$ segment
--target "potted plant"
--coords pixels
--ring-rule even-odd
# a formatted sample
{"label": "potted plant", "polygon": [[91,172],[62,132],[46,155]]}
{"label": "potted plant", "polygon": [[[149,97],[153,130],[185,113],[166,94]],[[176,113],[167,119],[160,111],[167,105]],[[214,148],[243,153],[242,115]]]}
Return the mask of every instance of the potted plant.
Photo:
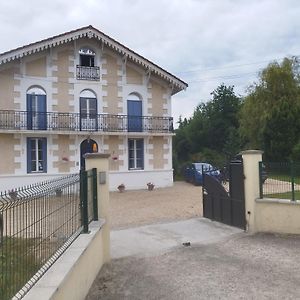
{"label": "potted plant", "polygon": [[153,190],[155,185],[151,182],[148,182],[147,185],[148,191],[152,191]]}
{"label": "potted plant", "polygon": [[119,191],[120,192],[124,192],[125,190],[125,186],[123,183],[121,184],[117,187]]}

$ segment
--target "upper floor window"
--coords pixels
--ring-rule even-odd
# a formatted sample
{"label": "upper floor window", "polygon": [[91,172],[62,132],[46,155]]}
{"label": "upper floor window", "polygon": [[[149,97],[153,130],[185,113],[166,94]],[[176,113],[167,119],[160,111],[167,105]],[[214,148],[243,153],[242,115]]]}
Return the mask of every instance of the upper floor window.
{"label": "upper floor window", "polygon": [[139,132],[143,131],[143,127],[142,106],[142,101],[138,94],[133,93],[128,96],[127,105],[128,125],[127,123],[128,129],[128,131],[133,132]]}
{"label": "upper floor window", "polygon": [[27,92],[26,99],[27,121],[27,129],[41,130],[45,130],[47,127],[47,113],[46,94],[44,90],[39,87],[31,87]]}
{"label": "upper floor window", "polygon": [[92,50],[88,48],[81,48],[79,51],[79,65],[77,65],[76,72],[76,78],[80,80],[89,80],[96,81],[100,80],[100,69],[97,65],[96,67],[95,64],[96,53]]}
{"label": "upper floor window", "polygon": [[80,129],[83,130],[96,130],[97,126],[97,100],[96,96],[94,92],[90,90],[85,90],[80,93]]}
{"label": "upper floor window", "polygon": [[92,50],[88,48],[82,48],[79,50],[80,66],[93,67],[95,66],[95,52]]}

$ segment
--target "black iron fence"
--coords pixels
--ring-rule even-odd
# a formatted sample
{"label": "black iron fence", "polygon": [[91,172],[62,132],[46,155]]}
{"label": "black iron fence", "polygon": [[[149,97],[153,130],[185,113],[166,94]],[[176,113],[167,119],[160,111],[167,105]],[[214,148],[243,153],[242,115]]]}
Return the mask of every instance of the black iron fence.
{"label": "black iron fence", "polygon": [[67,131],[96,131],[119,132],[144,132],[169,133],[173,132],[173,117],[136,116],[105,114],[71,113],[49,112],[34,112],[26,111],[0,110],[0,129],[11,130],[44,130]]}
{"label": "black iron fence", "polygon": [[98,215],[97,192],[97,170],[98,169],[94,168],[86,171],[80,171],[80,193],[82,211],[83,229],[83,233],[88,233],[89,229],[88,230],[88,225],[93,219],[94,221],[98,220]]}
{"label": "black iron fence", "polygon": [[97,219],[97,198],[95,185],[97,181],[96,176],[96,170],[81,173],[81,179],[78,173],[60,178],[0,193],[0,298],[4,300],[10,299],[14,296],[20,300],[27,292],[77,237],[82,232],[88,232],[88,225],[91,220]]}
{"label": "black iron fence", "polygon": [[259,162],[260,186],[260,197],[284,199],[295,201],[296,200],[300,200],[300,163],[294,162]]}

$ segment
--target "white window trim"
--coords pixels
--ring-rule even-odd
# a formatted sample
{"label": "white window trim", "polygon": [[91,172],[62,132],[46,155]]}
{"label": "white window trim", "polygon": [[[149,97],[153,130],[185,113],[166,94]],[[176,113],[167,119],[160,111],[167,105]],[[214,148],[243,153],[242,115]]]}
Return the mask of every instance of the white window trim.
{"label": "white window trim", "polygon": [[[130,159],[128,154],[128,164],[129,170],[144,170],[144,167],[142,168],[137,167],[137,140],[141,140],[142,139],[137,139],[131,138],[129,139],[128,140],[128,151],[130,154],[129,142],[131,139],[134,143],[133,148],[133,159],[134,167],[132,168],[129,167],[130,163]],[[143,154],[143,161],[144,159],[144,153]],[[143,167],[144,165],[144,160],[143,162]],[[143,146],[143,150],[144,152],[144,147]],[[143,142],[144,144],[144,141]]]}

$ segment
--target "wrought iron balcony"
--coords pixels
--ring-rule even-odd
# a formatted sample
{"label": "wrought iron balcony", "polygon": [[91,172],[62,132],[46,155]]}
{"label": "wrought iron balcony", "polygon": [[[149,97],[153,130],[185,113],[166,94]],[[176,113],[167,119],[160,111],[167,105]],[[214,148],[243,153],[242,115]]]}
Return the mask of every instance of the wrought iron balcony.
{"label": "wrought iron balcony", "polygon": [[36,112],[24,111],[0,110],[0,130],[41,130],[64,131],[85,131],[126,132],[173,133],[173,118],[171,117],[134,116],[106,114],[60,113],[56,112]]}
{"label": "wrought iron balcony", "polygon": [[99,81],[100,79],[100,68],[98,67],[90,67],[77,65],[76,70],[76,78],[80,80],[84,80]]}

